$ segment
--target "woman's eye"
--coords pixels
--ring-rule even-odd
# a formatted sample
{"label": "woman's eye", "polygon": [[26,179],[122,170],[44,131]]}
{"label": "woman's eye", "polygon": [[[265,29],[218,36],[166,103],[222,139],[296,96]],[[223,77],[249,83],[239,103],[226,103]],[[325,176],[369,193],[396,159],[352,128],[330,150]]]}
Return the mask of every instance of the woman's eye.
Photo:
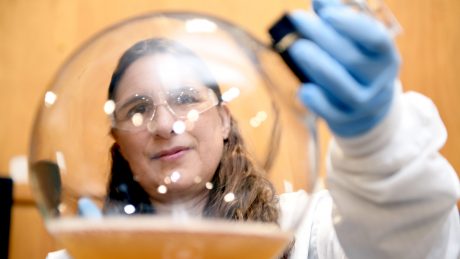
{"label": "woman's eye", "polygon": [[142,104],[136,104],[134,107],[130,108],[127,114],[127,118],[128,116],[129,118],[135,115],[136,114],[141,114],[143,115],[147,113],[151,110],[151,105],[144,103],[140,103]]}
{"label": "woman's eye", "polygon": [[197,103],[201,101],[201,99],[198,93],[193,91],[182,91],[178,93],[170,96],[170,101],[176,105],[181,105]]}
{"label": "woman's eye", "polygon": [[176,104],[189,104],[198,102],[199,100],[196,96],[189,94],[183,94],[179,96],[178,96],[175,101]]}

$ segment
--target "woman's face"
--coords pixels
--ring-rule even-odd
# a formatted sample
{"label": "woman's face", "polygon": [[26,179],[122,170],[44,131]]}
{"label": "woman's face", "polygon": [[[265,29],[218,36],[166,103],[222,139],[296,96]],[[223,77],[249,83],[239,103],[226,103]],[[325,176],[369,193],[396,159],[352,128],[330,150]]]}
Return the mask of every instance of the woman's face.
{"label": "woman's face", "polygon": [[172,126],[179,119],[164,104],[166,94],[171,87],[206,87],[192,69],[184,65],[178,60],[167,54],[158,54],[143,57],[137,60],[128,67],[121,79],[116,90],[114,101],[118,104],[125,103],[135,96],[143,95],[151,97],[153,103],[162,104],[157,106],[152,122],[149,126],[135,132],[114,128],[113,135],[120,148],[122,154],[129,164],[132,170],[134,178],[146,191],[154,202],[169,203],[176,199],[186,201],[207,192],[206,183],[210,182],[220,162],[223,150],[223,141],[228,137],[230,120],[228,110],[222,106],[214,106],[200,114],[197,120],[183,133],[175,133]]}

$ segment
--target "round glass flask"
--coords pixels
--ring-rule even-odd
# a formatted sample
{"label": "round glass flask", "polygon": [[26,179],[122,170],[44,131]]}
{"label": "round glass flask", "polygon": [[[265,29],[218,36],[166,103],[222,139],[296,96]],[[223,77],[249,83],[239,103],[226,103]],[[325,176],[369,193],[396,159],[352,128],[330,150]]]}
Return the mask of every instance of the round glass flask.
{"label": "round glass flask", "polygon": [[30,176],[39,209],[48,230],[74,258],[271,258],[281,255],[291,248],[295,231],[307,216],[308,199],[316,182],[316,134],[310,114],[295,100],[298,82],[278,54],[240,28],[218,18],[194,13],[153,13],[116,24],[98,34],[87,42],[62,66],[45,94],[35,122],[30,150]]}

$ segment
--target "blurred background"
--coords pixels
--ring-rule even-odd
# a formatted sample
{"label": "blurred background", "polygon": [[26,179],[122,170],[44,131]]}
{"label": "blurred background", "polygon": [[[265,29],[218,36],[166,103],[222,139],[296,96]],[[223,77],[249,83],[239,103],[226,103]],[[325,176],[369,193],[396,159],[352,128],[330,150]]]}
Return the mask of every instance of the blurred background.
{"label": "blurred background", "polygon": [[[310,8],[307,0],[255,0],[251,1],[243,0],[222,1],[204,0],[113,0],[109,1],[89,0],[0,0],[0,144],[0,177],[12,177],[14,181],[12,198],[13,202],[9,232],[9,258],[13,259],[26,258],[45,258],[47,252],[60,248],[46,232],[34,203],[27,181],[27,162],[28,146],[34,116],[44,93],[60,65],[84,42],[96,33],[112,24],[134,16],[155,11],[194,11],[220,17],[244,28],[263,42],[269,43],[267,29],[284,11],[299,8]],[[386,0],[385,2],[399,20],[405,31],[396,39],[403,58],[401,77],[405,90],[414,90],[429,96],[436,104],[447,127],[449,138],[442,152],[459,173],[460,169],[460,157],[456,153],[460,148],[460,110],[456,104],[460,98],[460,6],[459,0]],[[319,125],[323,158],[327,141],[330,136],[325,125]],[[4,230],[0,235],[2,243],[8,240]],[[324,164],[321,162],[321,171],[324,176]],[[1,207],[0,211],[8,211]]]}

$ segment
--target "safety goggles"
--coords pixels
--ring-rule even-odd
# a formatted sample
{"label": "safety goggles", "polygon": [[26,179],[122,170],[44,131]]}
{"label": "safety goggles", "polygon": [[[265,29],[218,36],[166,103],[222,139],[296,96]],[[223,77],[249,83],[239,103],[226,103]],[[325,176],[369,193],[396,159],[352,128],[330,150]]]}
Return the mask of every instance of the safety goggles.
{"label": "safety goggles", "polygon": [[158,107],[163,106],[174,116],[176,120],[197,120],[200,114],[219,104],[217,97],[212,89],[205,87],[201,88],[187,87],[182,88],[171,89],[162,96],[161,100],[155,102],[153,96],[148,95],[136,94],[130,98],[124,101],[115,103],[115,109],[112,115],[112,126],[118,129],[127,131],[136,132],[151,128],[155,118]]}

